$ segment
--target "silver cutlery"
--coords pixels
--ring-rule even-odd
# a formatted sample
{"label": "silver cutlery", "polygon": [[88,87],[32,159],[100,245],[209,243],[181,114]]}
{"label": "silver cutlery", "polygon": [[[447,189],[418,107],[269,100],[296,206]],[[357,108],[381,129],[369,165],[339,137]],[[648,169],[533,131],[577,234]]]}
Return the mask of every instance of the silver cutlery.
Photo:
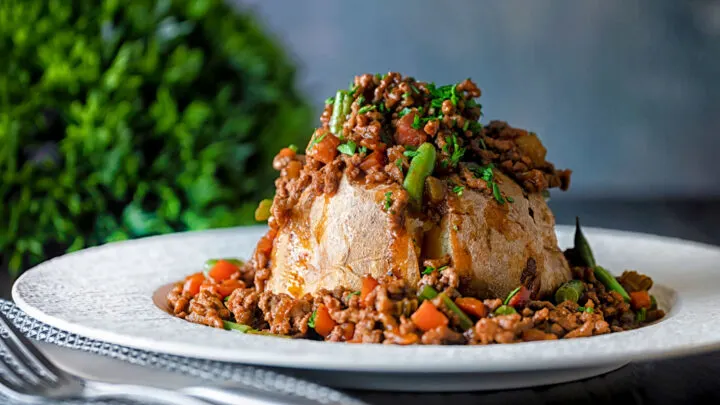
{"label": "silver cutlery", "polygon": [[165,404],[200,405],[221,404],[314,405],[318,403],[302,398],[255,390],[236,391],[229,385],[224,387],[204,386],[192,386],[177,390],[130,384],[116,384],[81,378],[57,367],[26,337],[20,332],[4,314],[0,313],[0,392],[20,402],[37,403],[50,399],[58,400],[112,398],[125,398]]}

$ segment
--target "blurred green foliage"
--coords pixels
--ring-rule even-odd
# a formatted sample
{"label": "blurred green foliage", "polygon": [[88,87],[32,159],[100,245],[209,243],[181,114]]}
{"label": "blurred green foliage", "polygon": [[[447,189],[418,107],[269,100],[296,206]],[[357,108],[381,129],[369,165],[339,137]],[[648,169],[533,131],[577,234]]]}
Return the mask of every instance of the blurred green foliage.
{"label": "blurred green foliage", "polygon": [[105,242],[176,231],[223,227],[251,223],[257,199],[273,193],[272,155],[282,146],[298,141],[308,135],[311,123],[310,110],[294,88],[294,68],[277,44],[263,32],[252,15],[236,11],[220,0],[131,0],[1,0],[0,5],[0,260],[13,273],[57,254]]}

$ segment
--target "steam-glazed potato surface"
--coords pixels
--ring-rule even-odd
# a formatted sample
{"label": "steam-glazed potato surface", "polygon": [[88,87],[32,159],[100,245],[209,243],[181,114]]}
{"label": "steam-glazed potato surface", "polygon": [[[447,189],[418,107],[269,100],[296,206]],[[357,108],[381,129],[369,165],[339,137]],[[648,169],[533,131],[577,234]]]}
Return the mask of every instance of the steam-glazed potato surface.
{"label": "steam-glazed potato surface", "polygon": [[409,215],[405,217],[405,231],[395,238],[389,230],[389,215],[383,208],[383,195],[396,186],[382,186],[369,188],[342,180],[337,194],[316,196],[308,189],[293,210],[290,222],[278,232],[271,258],[272,268],[268,286],[274,293],[286,293],[296,297],[325,288],[330,290],[338,287],[359,290],[362,277],[369,274],[377,279],[389,270],[413,284],[420,278],[422,260],[450,255],[456,271],[462,280],[461,294],[483,298],[504,296],[519,285],[526,285],[536,297],[546,296],[571,277],[567,262],[557,245],[554,229],[554,218],[540,193],[529,194],[526,198],[518,184],[496,171],[500,190],[514,202],[500,205],[492,196],[469,189],[458,195],[449,192],[446,213],[438,225],[429,220],[425,223]]}
{"label": "steam-glazed potato surface", "polygon": [[420,277],[419,260],[420,250],[414,240],[420,236],[421,224],[417,221],[409,220],[404,223],[407,231],[399,233],[416,236],[394,238],[389,230],[389,214],[383,210],[384,193],[399,189],[397,185],[372,187],[352,186],[344,177],[336,194],[332,196],[323,195],[317,196],[309,189],[304,192],[299,204],[293,208],[290,220],[279,230],[271,256],[271,276],[266,287],[277,293],[286,293],[296,297],[315,292],[322,288],[331,289],[341,286],[359,291],[362,277],[368,274],[378,279],[390,269],[395,269],[396,275],[416,284]]}
{"label": "steam-glazed potato surface", "polygon": [[519,285],[523,285],[532,291],[534,298],[546,297],[571,278],[569,266],[557,244],[554,228],[554,218],[542,195],[538,193],[524,195],[523,191],[515,182],[496,170],[495,175],[502,193],[514,202],[498,204],[492,196],[469,189],[463,191],[461,196],[450,194],[447,214],[443,216],[439,228],[428,233],[424,239],[425,254],[431,257],[439,257],[445,254],[450,254],[456,271],[463,281],[461,294],[483,298],[505,296]]}

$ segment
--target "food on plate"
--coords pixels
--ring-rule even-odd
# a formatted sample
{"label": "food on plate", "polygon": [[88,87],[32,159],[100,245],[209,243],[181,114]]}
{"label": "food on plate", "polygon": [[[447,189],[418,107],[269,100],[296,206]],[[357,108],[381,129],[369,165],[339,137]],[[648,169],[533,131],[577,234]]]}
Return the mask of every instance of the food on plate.
{"label": "food on plate", "polygon": [[625,272],[618,278],[596,263],[578,222],[574,247],[563,252],[558,246],[554,230],[554,217],[546,202],[551,188],[568,189],[571,171],[556,169],[546,158],[546,150],[536,134],[496,121],[481,125],[480,89],[469,79],[443,87],[392,73],[356,76],[350,87],[327,100],[319,128],[313,133],[303,154],[293,145],[279,151],[272,164],[279,172],[274,199],[261,201],[255,214],[258,221],[268,221],[269,228],[247,262],[229,258],[208,260],[205,269],[178,283],[167,297],[172,313],[189,321],[239,332],[340,342],[406,344],[488,344],[591,336],[635,328],[665,316],[651,294],[652,279],[636,272]]}

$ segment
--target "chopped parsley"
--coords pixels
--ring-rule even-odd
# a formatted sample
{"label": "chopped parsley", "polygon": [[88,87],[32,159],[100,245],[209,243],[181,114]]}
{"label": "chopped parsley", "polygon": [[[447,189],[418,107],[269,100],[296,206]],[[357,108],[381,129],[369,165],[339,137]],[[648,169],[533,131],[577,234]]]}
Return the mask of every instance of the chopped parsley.
{"label": "chopped parsley", "polygon": [[414,150],[405,150],[403,153],[403,155],[410,158],[414,158],[417,154],[418,156],[418,152]]}
{"label": "chopped parsley", "polygon": [[453,152],[450,158],[450,162],[452,166],[456,166],[460,161],[464,155],[466,150],[465,148],[459,146],[456,135],[452,133],[451,139],[453,146]]}
{"label": "chopped parsley", "polygon": [[468,130],[470,124],[470,120],[466,120],[462,128],[462,129],[464,132]]}
{"label": "chopped parsley", "polygon": [[357,99],[357,101],[358,105],[362,105],[365,101],[365,97],[362,95],[360,95]]}
{"label": "chopped parsley", "polygon": [[403,93],[402,96],[403,99],[405,99],[409,97],[410,95],[410,93]]}
{"label": "chopped parsley", "polygon": [[506,200],[511,203],[514,203],[514,199],[512,197],[508,196],[507,198],[506,196]]}
{"label": "chopped parsley", "polygon": [[482,178],[487,184],[487,185],[491,190],[496,201],[501,205],[505,203],[505,199],[501,193],[498,185],[495,181],[493,171],[494,165],[491,163],[486,166],[472,169],[477,177]]}
{"label": "chopped parsley", "polygon": [[375,79],[376,78],[379,80],[381,80],[383,76],[379,73],[376,73],[375,75]]}
{"label": "chopped parsley", "polygon": [[360,295],[362,293],[359,291],[355,291],[350,293],[349,292],[348,297],[351,297],[356,295]]}
{"label": "chopped parsley", "polygon": [[382,102],[379,104],[379,108],[378,108],[380,112],[386,112],[387,110],[384,102]]}
{"label": "chopped parsley", "polygon": [[441,108],[444,100],[450,100],[454,106],[457,106],[458,98],[455,84],[451,85],[447,85],[436,88],[434,84],[428,84],[428,89],[430,92],[432,98],[431,103],[431,107]]}
{"label": "chopped parsley", "polygon": [[410,84],[410,86],[415,93],[420,94],[420,90],[413,84]]}
{"label": "chopped parsley", "polygon": [[352,97],[355,93],[357,91],[358,87],[351,83],[350,90],[349,88],[348,95]]}
{"label": "chopped parsley", "polygon": [[420,129],[422,124],[422,121],[418,113],[414,117],[412,125],[412,128],[416,129]]}
{"label": "chopped parsley", "polygon": [[400,118],[406,115],[412,111],[410,108],[406,107],[405,107],[398,113],[398,117]]}
{"label": "chopped parsley", "polygon": [[334,104],[334,99],[335,101],[334,97],[330,97],[325,100],[325,104]]}
{"label": "chopped parsley", "polygon": [[315,322],[317,315],[317,310],[313,311],[313,312],[308,320],[307,325],[311,328],[315,328]]}
{"label": "chopped parsley", "polygon": [[450,266],[444,265],[446,266],[442,266],[437,270],[440,272],[441,272],[449,267]]}
{"label": "chopped parsley", "polygon": [[362,114],[375,109],[376,108],[375,105],[366,105],[359,109],[357,113]]}
{"label": "chopped parsley", "polygon": [[385,195],[384,206],[385,210],[389,210],[392,204],[392,192],[386,192]]}
{"label": "chopped parsley", "polygon": [[424,270],[422,272],[423,275],[428,275],[435,271],[436,270],[435,268],[430,266],[426,266]]}
{"label": "chopped parsley", "polygon": [[348,155],[354,155],[356,150],[356,143],[352,141],[348,141],[347,143],[339,145],[337,148],[341,153]]}
{"label": "chopped parsley", "polygon": [[296,145],[292,144],[287,147],[294,152],[297,152],[298,149]]}
{"label": "chopped parsley", "polygon": [[326,137],[327,133],[328,132],[324,132],[323,134],[314,138],[313,139],[308,146],[308,149],[312,149],[314,146],[320,142]]}
{"label": "chopped parsley", "polygon": [[462,196],[465,187],[463,186],[456,186],[454,187],[453,187],[452,191],[459,196]]}
{"label": "chopped parsley", "polygon": [[402,161],[403,160],[398,158],[395,162],[395,164],[401,171],[403,168]]}
{"label": "chopped parsley", "polygon": [[367,153],[367,147],[363,146],[361,146],[359,150],[360,153],[363,154]]}

